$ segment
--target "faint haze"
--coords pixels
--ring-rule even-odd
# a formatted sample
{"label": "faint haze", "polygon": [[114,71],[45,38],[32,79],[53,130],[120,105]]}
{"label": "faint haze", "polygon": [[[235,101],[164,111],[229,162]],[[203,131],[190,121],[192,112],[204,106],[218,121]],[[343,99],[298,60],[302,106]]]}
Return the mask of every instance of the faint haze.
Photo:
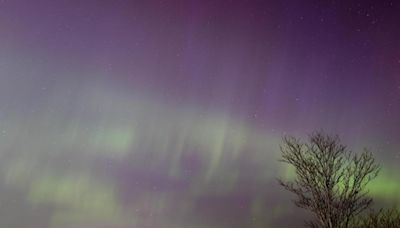
{"label": "faint haze", "polygon": [[200,1],[106,0],[68,1],[64,0],[12,1],[0,1],[0,171],[0,227],[117,227],[255,227],[276,226],[289,227],[302,222],[307,215],[292,207],[290,195],[279,188],[275,178],[291,176],[291,172],[279,163],[281,137],[285,135],[305,136],[309,132],[322,129],[329,133],[337,133],[351,149],[360,150],[365,146],[369,147],[383,168],[379,178],[372,183],[370,191],[379,204],[391,205],[399,203],[400,113],[399,4],[393,1],[348,1],[341,3],[334,1],[228,1],[210,0]]}

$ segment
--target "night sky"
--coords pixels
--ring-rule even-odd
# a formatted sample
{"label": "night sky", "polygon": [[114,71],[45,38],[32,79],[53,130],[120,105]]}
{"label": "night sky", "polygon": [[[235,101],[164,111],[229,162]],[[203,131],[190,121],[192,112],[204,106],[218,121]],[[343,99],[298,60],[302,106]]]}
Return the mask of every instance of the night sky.
{"label": "night sky", "polygon": [[308,215],[292,205],[293,195],[283,191],[274,178],[290,176],[290,170],[279,161],[281,139],[285,134],[304,138],[315,129],[339,135],[344,143],[356,152],[367,146],[382,166],[379,178],[370,184],[370,193],[379,204],[387,205],[400,204],[400,1],[270,0],[0,0],[0,227],[67,228],[105,228],[298,227]]}

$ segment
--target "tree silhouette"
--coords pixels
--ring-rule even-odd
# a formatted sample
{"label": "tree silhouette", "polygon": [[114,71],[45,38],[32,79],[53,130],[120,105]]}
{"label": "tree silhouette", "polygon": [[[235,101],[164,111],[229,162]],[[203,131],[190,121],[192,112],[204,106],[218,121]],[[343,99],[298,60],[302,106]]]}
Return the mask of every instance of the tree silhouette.
{"label": "tree silhouette", "polygon": [[367,184],[376,177],[380,169],[370,152],[366,150],[360,155],[354,154],[344,146],[336,135],[334,137],[318,132],[310,135],[308,142],[304,143],[299,139],[292,137],[284,137],[281,147],[282,157],[281,161],[287,163],[293,167],[295,171],[295,179],[290,181],[278,180],[283,187],[296,195],[295,205],[311,212],[316,216],[317,220],[305,222],[309,227],[325,227],[330,228],[345,227],[349,227],[354,218],[370,206],[372,199],[367,196],[368,191],[365,189]]}
{"label": "tree silhouette", "polygon": [[381,209],[378,211],[371,210],[367,215],[359,218],[354,221],[351,227],[374,228],[400,228],[400,212],[397,208],[394,208],[390,209]]}

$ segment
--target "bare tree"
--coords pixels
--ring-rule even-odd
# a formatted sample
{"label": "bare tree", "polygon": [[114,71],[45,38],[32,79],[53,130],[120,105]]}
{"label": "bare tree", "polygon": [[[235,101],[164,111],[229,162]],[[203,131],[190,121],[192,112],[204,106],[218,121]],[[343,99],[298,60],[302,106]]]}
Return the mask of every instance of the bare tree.
{"label": "bare tree", "polygon": [[376,163],[371,153],[366,150],[360,155],[354,154],[341,144],[340,140],[336,135],[334,137],[318,132],[310,135],[308,142],[304,143],[299,139],[292,137],[284,137],[281,147],[282,157],[282,161],[294,167],[295,172],[295,176],[294,180],[288,181],[278,180],[280,184],[287,190],[297,195],[296,206],[303,208],[313,213],[316,217],[318,221],[310,221],[306,224],[311,227],[325,227],[330,228],[345,227],[349,227],[350,222],[359,214],[369,207],[372,201],[367,195],[366,185],[377,176],[380,168]]}

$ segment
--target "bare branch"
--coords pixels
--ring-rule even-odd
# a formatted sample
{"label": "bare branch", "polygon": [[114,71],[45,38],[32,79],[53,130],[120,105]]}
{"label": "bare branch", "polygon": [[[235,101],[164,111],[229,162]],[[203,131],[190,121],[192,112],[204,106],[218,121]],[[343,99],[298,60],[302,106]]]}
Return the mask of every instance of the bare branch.
{"label": "bare branch", "polygon": [[317,132],[310,135],[307,143],[304,143],[299,139],[292,137],[284,137],[281,147],[282,157],[281,161],[295,167],[295,180],[286,182],[279,179],[279,184],[289,191],[296,195],[295,205],[310,211],[316,216],[317,220],[306,222],[309,227],[347,227],[355,217],[369,207],[373,200],[367,196],[368,191],[366,189],[367,184],[377,176],[380,168],[376,163],[371,153],[367,149],[360,155],[354,154],[341,144],[338,136],[330,136]]}

